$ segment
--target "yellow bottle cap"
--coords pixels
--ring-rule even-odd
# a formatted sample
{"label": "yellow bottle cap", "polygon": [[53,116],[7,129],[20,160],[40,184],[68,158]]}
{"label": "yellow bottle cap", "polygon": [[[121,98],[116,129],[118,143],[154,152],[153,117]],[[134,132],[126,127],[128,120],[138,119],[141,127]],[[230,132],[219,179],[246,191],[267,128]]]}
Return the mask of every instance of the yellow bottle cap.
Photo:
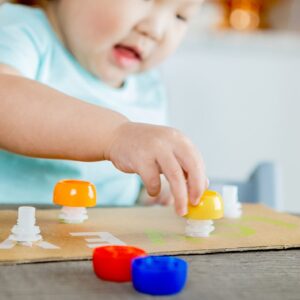
{"label": "yellow bottle cap", "polygon": [[184,217],[189,218],[187,219],[202,220],[209,220],[218,219],[222,218],[224,213],[223,202],[221,195],[217,192],[210,190],[206,190],[202,196],[198,205],[193,207],[190,203],[188,206],[188,212]]}

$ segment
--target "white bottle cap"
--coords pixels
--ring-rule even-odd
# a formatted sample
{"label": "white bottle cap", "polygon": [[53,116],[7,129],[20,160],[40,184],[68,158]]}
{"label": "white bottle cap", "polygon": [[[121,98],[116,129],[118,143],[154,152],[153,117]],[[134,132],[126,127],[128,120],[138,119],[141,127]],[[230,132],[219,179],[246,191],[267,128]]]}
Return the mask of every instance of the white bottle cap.
{"label": "white bottle cap", "polygon": [[224,216],[228,218],[238,218],[242,216],[241,204],[238,200],[238,187],[233,185],[224,185],[222,189],[222,194],[224,205]]}
{"label": "white bottle cap", "polygon": [[61,211],[59,218],[61,222],[71,224],[81,223],[88,219],[87,211],[86,208],[82,207],[70,207],[64,206]]}
{"label": "white bottle cap", "polygon": [[18,208],[18,220],[17,222],[19,226],[25,229],[28,228],[32,228],[35,224],[36,219],[35,218],[35,211],[36,211],[34,207],[29,207],[23,206]]}
{"label": "white bottle cap", "polygon": [[35,218],[35,211],[36,211],[34,207],[29,207],[23,206],[18,208],[18,216],[17,225],[15,225],[12,229],[12,233],[9,238],[12,240],[19,242],[26,242],[30,243],[38,241],[42,239],[41,235],[40,234],[40,230],[38,226],[35,226],[36,219]]}
{"label": "white bottle cap", "polygon": [[185,232],[186,236],[191,237],[209,237],[211,232],[214,231],[215,227],[213,225],[213,221],[211,220],[193,220],[189,219],[188,221],[187,219],[187,224],[185,230]]}

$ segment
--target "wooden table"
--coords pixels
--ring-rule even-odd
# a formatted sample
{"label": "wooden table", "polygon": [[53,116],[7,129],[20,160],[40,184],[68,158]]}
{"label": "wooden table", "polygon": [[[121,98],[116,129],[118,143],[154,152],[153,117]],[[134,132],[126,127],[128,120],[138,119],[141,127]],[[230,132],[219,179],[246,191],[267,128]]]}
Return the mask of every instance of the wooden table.
{"label": "wooden table", "polygon": [[[249,299],[282,300],[300,299],[300,250],[289,250],[287,251],[270,251],[235,253],[182,256],[189,264],[189,278],[186,288],[179,295],[171,297],[157,297],[163,299],[183,299],[212,300],[216,299],[245,300]],[[47,299],[79,300],[100,299],[153,299],[149,296],[145,296],[134,291],[130,283],[120,284],[101,281],[94,275],[90,261],[45,263],[11,266],[0,266],[0,299],[40,300]]]}

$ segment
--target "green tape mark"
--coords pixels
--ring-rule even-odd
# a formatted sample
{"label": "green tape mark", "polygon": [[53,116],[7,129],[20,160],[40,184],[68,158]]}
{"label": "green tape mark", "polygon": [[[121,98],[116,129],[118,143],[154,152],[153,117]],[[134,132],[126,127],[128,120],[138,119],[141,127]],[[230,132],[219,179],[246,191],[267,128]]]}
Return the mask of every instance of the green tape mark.
{"label": "green tape mark", "polygon": [[216,233],[213,235],[219,236],[223,235],[221,236],[236,237],[248,237],[256,234],[256,230],[253,229],[253,228],[239,224],[224,224],[221,226],[237,229],[237,232],[228,233],[222,234],[224,233]]}
{"label": "green tape mark", "polygon": [[247,237],[255,234],[256,232],[257,231],[249,227],[244,226],[240,226],[241,234],[243,237]]}
{"label": "green tape mark", "polygon": [[184,239],[189,242],[196,243],[201,243],[207,238],[193,237],[189,237],[185,236]]}
{"label": "green tape mark", "polygon": [[165,243],[162,233],[158,231],[154,230],[146,230],[145,233],[149,240],[154,244],[158,244],[160,245]]}
{"label": "green tape mark", "polygon": [[147,229],[149,230],[145,230],[145,233],[148,238],[152,243],[157,245],[161,245],[166,243],[166,240],[184,240],[185,238],[185,236],[177,234],[171,233],[163,233],[157,230]]}
{"label": "green tape mark", "polygon": [[290,223],[284,222],[286,221],[277,220],[270,218],[258,216],[246,216],[241,218],[242,221],[253,221],[262,222],[285,228],[288,229],[294,229],[298,227],[298,225],[296,224]]}

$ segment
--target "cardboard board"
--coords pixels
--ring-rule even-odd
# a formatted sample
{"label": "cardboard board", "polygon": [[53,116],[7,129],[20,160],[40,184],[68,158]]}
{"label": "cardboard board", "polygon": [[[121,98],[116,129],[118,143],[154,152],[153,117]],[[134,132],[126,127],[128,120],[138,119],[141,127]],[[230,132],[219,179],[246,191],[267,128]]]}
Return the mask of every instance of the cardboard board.
{"label": "cardboard board", "polygon": [[[23,263],[53,261],[82,260],[91,258],[95,246],[105,243],[98,238],[104,235],[98,232],[107,232],[128,245],[133,245],[145,249],[148,253],[168,255],[189,254],[197,254],[238,251],[295,248],[300,247],[300,218],[286,214],[276,212],[261,205],[248,204],[243,206],[243,217],[237,220],[223,219],[215,222],[216,231],[208,238],[190,238],[184,236],[185,224],[185,219],[176,216],[173,208],[153,207],[117,208],[97,208],[88,210],[89,220],[81,224],[62,224],[58,222],[59,210],[37,210],[37,223],[40,227],[43,240],[60,248],[54,249],[44,249],[35,245],[31,247],[18,244],[10,249],[0,249],[0,263]],[[17,211],[5,210],[0,212],[0,243],[7,239],[13,226],[16,222]],[[77,233],[73,237],[70,233]]]}

